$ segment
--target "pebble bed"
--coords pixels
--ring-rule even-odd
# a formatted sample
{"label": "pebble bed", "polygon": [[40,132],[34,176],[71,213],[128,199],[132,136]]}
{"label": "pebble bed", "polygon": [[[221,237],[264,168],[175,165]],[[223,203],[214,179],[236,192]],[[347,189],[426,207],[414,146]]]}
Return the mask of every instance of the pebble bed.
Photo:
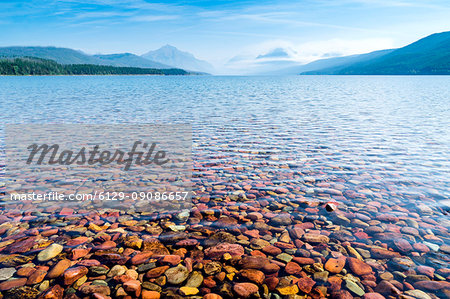
{"label": "pebble bed", "polygon": [[439,203],[440,197],[408,195],[402,186],[395,184],[374,184],[371,188],[360,182],[379,181],[378,177],[367,172],[347,172],[343,169],[334,169],[342,174],[321,178],[325,172],[306,165],[320,159],[309,160],[301,168],[275,155],[266,156],[259,153],[244,153],[253,164],[251,172],[241,156],[238,164],[235,155],[239,150],[230,148],[221,156],[197,155],[194,164],[193,209],[167,213],[151,214],[134,211],[85,208],[81,205],[61,208],[56,205],[40,207],[28,202],[14,209],[5,209],[0,217],[0,290],[3,298],[259,298],[444,298],[450,296],[449,240],[448,221],[436,221],[447,213]]}

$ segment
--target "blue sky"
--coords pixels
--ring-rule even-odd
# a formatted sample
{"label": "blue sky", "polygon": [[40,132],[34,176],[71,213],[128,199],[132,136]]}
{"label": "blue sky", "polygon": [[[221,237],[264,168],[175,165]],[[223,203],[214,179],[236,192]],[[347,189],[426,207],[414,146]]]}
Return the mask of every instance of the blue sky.
{"label": "blue sky", "polygon": [[432,33],[450,30],[450,0],[324,0],[278,1],[162,1],[126,0],[88,0],[84,1],[68,0],[50,0],[42,1],[29,0],[25,1],[0,1],[0,46],[21,45],[48,45],[74,48],[90,53],[112,53],[127,52],[142,54],[166,44],[170,44],[189,52],[218,66],[224,65],[230,58],[237,56],[244,60],[280,47],[287,48],[296,60],[304,62],[327,56],[354,54],[390,47],[399,47]]}

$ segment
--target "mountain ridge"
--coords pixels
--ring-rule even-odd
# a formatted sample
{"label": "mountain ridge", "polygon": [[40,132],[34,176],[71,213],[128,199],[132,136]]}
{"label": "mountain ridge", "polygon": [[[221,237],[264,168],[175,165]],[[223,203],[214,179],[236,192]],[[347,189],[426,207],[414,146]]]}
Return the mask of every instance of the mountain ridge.
{"label": "mountain ridge", "polygon": [[391,51],[370,59],[343,64],[336,68],[329,67],[315,70],[301,72],[302,75],[446,75],[450,74],[450,31],[436,33],[429,35],[403,47]]}
{"label": "mountain ridge", "polygon": [[105,61],[111,61],[113,66],[130,67],[156,68],[172,68],[172,66],[167,65],[146,59],[140,56],[130,53],[119,53],[115,54],[97,54],[93,56]]}
{"label": "mountain ridge", "polygon": [[316,70],[323,69],[327,68],[332,69],[338,68],[349,63],[368,60],[385,54],[393,51],[396,49],[387,49],[385,50],[380,50],[362,54],[358,54],[346,56],[342,56],[334,57],[323,59],[319,59],[306,64],[294,66],[277,70],[272,71],[271,74],[277,75],[284,74],[294,75]]}
{"label": "mountain ridge", "polygon": [[175,67],[193,71],[208,72],[213,72],[214,70],[213,66],[207,62],[203,60],[198,59],[192,54],[188,52],[182,51],[173,46],[167,44],[156,50],[153,50],[141,55],[141,57],[160,63],[168,65]]}
{"label": "mountain ridge", "polygon": [[7,57],[11,58],[18,57],[33,57],[52,60],[60,64],[82,64],[105,65],[121,67],[157,68],[162,69],[166,69],[175,68],[175,67],[152,61],[131,53],[103,54],[90,55],[78,50],[68,48],[49,46],[13,46],[9,47],[0,47],[0,57]]}

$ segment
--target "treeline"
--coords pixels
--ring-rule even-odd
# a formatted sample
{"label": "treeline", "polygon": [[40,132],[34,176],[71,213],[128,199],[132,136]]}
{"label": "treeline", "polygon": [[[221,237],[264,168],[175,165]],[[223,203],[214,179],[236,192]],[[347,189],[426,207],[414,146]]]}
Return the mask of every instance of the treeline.
{"label": "treeline", "polygon": [[126,67],[117,67],[104,65],[82,64],[70,64],[66,65],[60,64],[52,60],[30,57],[22,57],[20,58],[0,58],[0,75],[189,75],[190,73],[181,69],[158,69],[148,68]]}

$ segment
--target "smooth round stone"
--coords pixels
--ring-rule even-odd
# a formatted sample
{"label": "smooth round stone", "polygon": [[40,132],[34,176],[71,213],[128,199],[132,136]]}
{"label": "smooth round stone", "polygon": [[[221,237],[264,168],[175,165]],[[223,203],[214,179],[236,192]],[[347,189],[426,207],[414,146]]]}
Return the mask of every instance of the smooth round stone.
{"label": "smooth round stone", "polygon": [[280,287],[278,287],[277,290],[280,294],[285,296],[288,295],[294,295],[298,293],[299,291],[299,290],[298,286],[294,284],[295,285],[291,285]]}
{"label": "smooth round stone", "polygon": [[371,256],[370,251],[360,248],[358,248],[356,249],[359,254],[365,259],[370,258]]}
{"label": "smooth round stone", "polygon": [[186,287],[190,287],[197,288],[201,285],[203,281],[203,277],[201,273],[197,271],[193,271],[195,272],[192,272],[186,283]]}
{"label": "smooth round stone", "polygon": [[168,227],[173,231],[176,232],[184,231],[186,228],[186,226],[185,225],[172,225]]}
{"label": "smooth round stone", "polygon": [[406,295],[419,299],[431,299],[431,297],[424,292],[420,290],[409,290],[405,292]]}
{"label": "smooth round stone", "polygon": [[145,281],[142,283],[142,287],[145,289],[152,291],[161,292],[161,290],[162,290],[160,286],[154,283],[148,282],[149,281]]}
{"label": "smooth round stone", "polygon": [[233,289],[236,294],[240,297],[243,298],[247,298],[254,294],[258,293],[258,286],[252,283],[247,283],[243,282],[245,283],[238,283],[233,286]]}
{"label": "smooth round stone", "polygon": [[346,280],[346,285],[347,289],[358,296],[363,296],[365,293],[357,284],[349,280]]}
{"label": "smooth round stone", "polygon": [[39,261],[44,262],[42,261],[47,261],[55,257],[60,253],[62,252],[63,248],[63,246],[55,243],[53,243],[45,249],[40,252],[37,257]]}
{"label": "smooth round stone", "polygon": [[12,267],[10,268],[4,268],[0,269],[0,281],[6,280],[10,278],[14,275],[16,271],[14,267],[13,269]]}
{"label": "smooth round stone", "polygon": [[189,296],[198,294],[199,290],[197,288],[193,287],[188,287],[184,286],[179,289],[180,293],[184,296]]}
{"label": "smooth round stone", "polygon": [[440,250],[448,254],[450,254],[450,246],[445,244],[444,244],[440,246]]}
{"label": "smooth round stone", "polygon": [[285,249],[285,252],[290,255],[294,255],[295,254],[297,250],[295,249]]}
{"label": "smooth round stone", "polygon": [[393,279],[395,277],[391,274],[393,273],[387,272],[383,272],[385,273],[382,273],[379,275],[382,280],[387,280],[389,281]]}
{"label": "smooth round stone", "polygon": [[93,274],[98,275],[98,276],[107,274],[109,271],[110,270],[106,268],[101,266],[93,266],[89,268],[89,272]]}
{"label": "smooth round stone", "polygon": [[176,267],[168,269],[165,273],[168,282],[175,285],[180,284],[188,278],[189,272],[186,267],[182,266],[183,265],[179,265]]}
{"label": "smooth round stone", "polygon": [[181,221],[185,221],[189,218],[190,214],[190,212],[188,211],[183,211],[179,213],[176,216],[177,219]]}
{"label": "smooth round stone", "polygon": [[138,272],[145,272],[156,267],[156,264],[153,262],[145,264],[143,264],[139,265],[137,269]]}
{"label": "smooth round stone", "polygon": [[278,255],[277,254],[276,258],[287,263],[291,261],[293,258],[292,256],[286,253],[282,253]]}
{"label": "smooth round stone", "polygon": [[262,239],[255,239],[251,241],[251,248],[256,250],[260,250],[264,248],[265,247],[270,246],[270,244],[269,242]]}
{"label": "smooth round stone", "polygon": [[436,251],[438,251],[440,247],[439,245],[425,241],[423,241],[424,244],[428,246],[431,250]]}
{"label": "smooth round stone", "polygon": [[447,279],[442,276],[436,273],[434,273],[434,278],[438,280],[444,281]]}
{"label": "smooth round stone", "polygon": [[44,291],[49,288],[50,284],[49,280],[44,280],[39,286],[39,291],[43,292]]}
{"label": "smooth round stone", "polygon": [[108,283],[106,281],[102,280],[94,280],[92,283],[92,285],[95,285],[108,286]]}
{"label": "smooth round stone", "polygon": [[119,265],[114,265],[109,271],[107,275],[107,277],[112,277],[121,275],[125,273],[127,269],[125,266]]}

